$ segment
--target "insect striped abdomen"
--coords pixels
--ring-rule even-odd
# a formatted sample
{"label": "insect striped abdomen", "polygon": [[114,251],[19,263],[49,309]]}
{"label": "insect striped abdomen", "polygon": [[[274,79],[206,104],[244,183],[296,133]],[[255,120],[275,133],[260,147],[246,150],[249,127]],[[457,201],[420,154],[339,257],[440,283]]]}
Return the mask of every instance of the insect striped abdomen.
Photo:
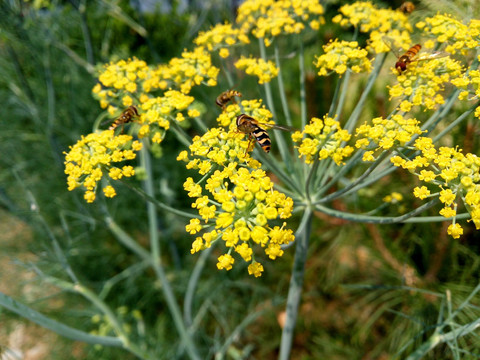
{"label": "insect striped abdomen", "polygon": [[252,134],[256,139],[259,144],[266,153],[269,153],[271,146],[271,141],[269,136],[267,132],[261,128],[257,126],[257,127],[253,132],[252,130]]}

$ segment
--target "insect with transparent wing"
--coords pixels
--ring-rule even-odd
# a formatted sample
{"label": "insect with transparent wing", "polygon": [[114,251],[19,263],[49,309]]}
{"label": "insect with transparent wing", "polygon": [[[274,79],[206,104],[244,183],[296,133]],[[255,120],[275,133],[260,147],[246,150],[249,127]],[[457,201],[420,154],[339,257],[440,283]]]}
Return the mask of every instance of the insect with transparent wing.
{"label": "insect with transparent wing", "polygon": [[395,68],[400,76],[404,71],[406,71],[412,62],[415,62],[429,60],[445,57],[449,55],[448,53],[440,51],[436,51],[436,52],[418,55],[418,54],[422,47],[420,44],[416,44],[404,53],[393,45],[395,40],[387,37],[383,37],[384,43],[389,47],[392,52],[398,59],[395,64]]}
{"label": "insect with transparent wing", "polygon": [[[121,113],[119,117],[113,121],[114,122],[110,125],[109,130],[115,130],[118,126],[122,125],[122,132],[123,130],[123,125],[127,123],[132,122],[134,118],[139,117],[139,114],[137,109],[135,106],[131,105]],[[108,120],[104,122],[103,121],[102,125],[107,123],[111,121],[112,120]]]}
{"label": "insect with transparent wing", "polygon": [[246,150],[247,153],[250,148],[253,139],[255,139],[261,147],[266,153],[269,153],[271,146],[271,141],[270,137],[264,127],[286,131],[295,131],[296,129],[285,126],[278,125],[265,123],[262,123],[250,116],[245,114],[240,114],[242,115],[237,116],[236,123],[238,130],[248,135],[250,142]]}

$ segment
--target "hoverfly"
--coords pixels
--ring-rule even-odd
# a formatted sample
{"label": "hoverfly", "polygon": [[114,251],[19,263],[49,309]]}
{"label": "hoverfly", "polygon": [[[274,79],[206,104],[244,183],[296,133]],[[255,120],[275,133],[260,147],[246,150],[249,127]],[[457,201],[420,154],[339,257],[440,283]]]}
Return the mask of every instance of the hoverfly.
{"label": "hoverfly", "polygon": [[241,93],[235,90],[227,90],[219,95],[216,99],[216,104],[223,109],[224,109],[229,101],[231,101],[236,104],[235,97],[242,97]]}
{"label": "hoverfly", "polygon": [[132,122],[134,118],[139,116],[137,108],[135,106],[131,105],[121,113],[121,115],[110,125],[109,130],[113,130],[117,128],[118,126],[122,125],[122,126],[127,123]]}
{"label": "hoverfly", "polygon": [[[261,147],[266,153],[269,153],[271,146],[271,140],[267,132],[262,126],[287,131],[294,131],[294,129],[288,127],[265,123],[261,123],[252,117],[246,114],[242,114],[237,116],[236,123],[238,130],[248,135],[250,142],[255,139]],[[249,144],[247,150],[247,152],[251,145]]]}
{"label": "hoverfly", "polygon": [[415,9],[415,5],[411,2],[409,1],[405,1],[407,2],[403,2],[399,8],[399,10],[403,12],[404,14],[408,14],[412,13]]}
{"label": "hoverfly", "polygon": [[400,76],[406,70],[410,63],[414,62],[434,59],[444,57],[449,55],[445,52],[435,52],[428,54],[417,56],[422,47],[419,43],[413,46],[402,55],[400,55],[400,52],[393,47],[391,42],[389,38],[384,37],[383,39],[384,43],[388,46],[397,58],[398,59],[395,64],[395,68]]}

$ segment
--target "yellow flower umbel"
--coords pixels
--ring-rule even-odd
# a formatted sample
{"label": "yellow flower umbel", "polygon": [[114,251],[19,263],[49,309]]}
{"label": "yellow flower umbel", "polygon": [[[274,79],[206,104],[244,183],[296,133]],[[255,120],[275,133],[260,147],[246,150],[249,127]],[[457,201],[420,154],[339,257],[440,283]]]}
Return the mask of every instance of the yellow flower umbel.
{"label": "yellow flower umbel", "polygon": [[189,107],[195,99],[176,90],[168,90],[163,96],[149,99],[141,105],[142,113],[140,121],[141,126],[138,132],[139,138],[150,136],[155,143],[159,143],[164,139],[165,131],[169,129],[171,120],[180,122],[184,121],[186,117],[195,117],[200,115],[199,111]]}
{"label": "yellow flower umbel", "polygon": [[462,66],[459,62],[448,57],[412,62],[402,74],[397,77],[399,83],[389,88],[389,93],[391,98],[404,97],[408,97],[407,101],[414,105],[422,105],[429,109],[435,109],[437,105],[444,103],[444,95],[445,85],[454,79],[463,77],[463,71]]}
{"label": "yellow flower umbel", "polygon": [[218,24],[214,26],[209,30],[204,32],[200,32],[196,39],[194,39],[194,43],[198,46],[202,46],[207,48],[210,52],[219,50],[220,49],[219,53],[221,57],[227,57],[229,54],[228,48],[240,42],[248,42],[248,38],[244,36],[239,36],[239,29],[233,28],[232,24],[227,23],[223,24]]}
{"label": "yellow flower umbel", "polygon": [[419,150],[421,154],[410,160],[397,156],[390,158],[394,165],[408,170],[424,182],[428,184],[430,188],[436,187],[438,191],[434,193],[425,186],[414,188],[414,196],[421,199],[436,196],[444,206],[439,213],[446,218],[453,218],[453,222],[448,229],[448,234],[457,239],[463,232],[462,227],[456,222],[457,206],[457,201],[462,199],[477,229],[480,229],[480,157],[470,153],[464,154],[456,149],[446,147],[442,147],[437,150],[434,145],[431,138],[419,137],[414,144],[414,150]]}
{"label": "yellow flower umbel", "polygon": [[375,161],[374,152],[381,151],[390,150],[400,146],[401,147],[408,143],[414,135],[421,135],[420,122],[415,119],[405,119],[401,114],[397,114],[388,119],[384,119],[380,117],[372,119],[372,125],[366,123],[360,126],[356,130],[356,136],[358,139],[355,145],[357,148],[366,149],[363,159],[365,161]]}
{"label": "yellow flower umbel", "polygon": [[267,61],[260,58],[247,58],[243,56],[234,64],[237,69],[241,70],[245,70],[246,74],[251,75],[257,76],[259,80],[259,84],[263,84],[269,82],[278,75],[278,70],[273,62],[269,60]]}
{"label": "yellow flower umbel", "polygon": [[318,1],[314,0],[293,1],[287,0],[266,0],[262,1],[254,0],[245,0],[238,9],[238,15],[236,21],[245,37],[251,32],[257,38],[263,38],[266,46],[270,45],[275,37],[280,35],[297,34],[304,30],[307,23],[313,29],[317,30],[324,21],[322,15],[324,11],[322,6]]}
{"label": "yellow flower umbel", "polygon": [[121,60],[117,62],[113,62],[105,65],[103,71],[98,75],[99,82],[92,90],[94,94],[100,101],[100,106],[104,109],[108,107],[109,114],[113,115],[119,111],[123,107],[127,107],[134,104],[136,98],[138,98],[145,90],[142,85],[147,79],[151,77],[151,71],[144,61],[135,58],[127,60]]}
{"label": "yellow flower umbel", "polygon": [[332,22],[337,23],[344,27],[351,26],[358,28],[360,32],[369,32],[378,31],[384,34],[386,34],[395,29],[402,31],[404,30],[411,31],[411,26],[408,21],[408,17],[403,13],[401,11],[389,9],[378,9],[370,1],[359,1],[352,4],[343,5],[339,10],[340,14],[336,16],[332,19]]}
{"label": "yellow flower umbel", "polygon": [[436,41],[441,44],[449,44],[445,47],[445,51],[454,54],[458,52],[465,54],[467,50],[472,49],[478,46],[478,41],[471,36],[475,34],[474,27],[475,29],[475,22],[471,22],[472,29],[471,29],[466,25],[452,16],[447,14],[438,14],[432,17],[428,17],[423,21],[417,23],[416,26],[429,35],[433,35],[436,37]]}
{"label": "yellow flower umbel", "polygon": [[[71,146],[69,151],[65,157],[65,172],[68,176],[67,180],[68,188],[70,191],[78,187],[83,186],[86,190],[84,197],[87,202],[93,202],[96,197],[96,191],[98,183],[105,175],[108,183],[112,180],[118,180],[124,177],[130,177],[134,175],[134,170],[132,166],[127,165],[120,167],[115,164],[128,160],[133,160],[136,156],[135,152],[142,148],[142,144],[137,141],[132,141],[131,135],[121,135],[115,136],[113,130],[107,130],[100,133],[92,133],[82,138],[75,145]],[[103,188],[105,196],[112,197],[116,195],[115,189],[110,185]]]}
{"label": "yellow flower umbel", "polygon": [[204,47],[200,46],[191,51],[184,51],[181,57],[171,59],[167,66],[162,66],[162,78],[172,83],[174,87],[178,89],[185,94],[188,94],[193,86],[197,86],[201,84],[205,84],[209,86],[215,86],[217,83],[217,78],[219,71],[218,67],[213,66],[210,54]]}
{"label": "yellow flower umbel", "polygon": [[350,156],[354,149],[350,146],[346,145],[342,145],[342,143],[349,141],[351,136],[347,131],[342,129],[338,121],[325,115],[323,119],[313,117],[309,123],[302,132],[298,131],[292,134],[293,141],[299,143],[298,147],[299,157],[304,156],[307,164],[313,163],[317,159],[322,160],[328,158],[332,158],[338,166],[343,163],[343,159]]}
{"label": "yellow flower umbel", "polygon": [[367,58],[368,54],[366,50],[359,47],[357,42],[339,41],[336,39],[323,46],[325,54],[319,56],[315,64],[315,66],[319,69],[318,76],[326,76],[333,71],[341,75],[345,73],[349,69],[355,73],[366,72],[370,72],[372,68],[371,61]]}
{"label": "yellow flower umbel", "polygon": [[191,158],[186,151],[182,151],[177,159],[187,161],[187,169],[195,169],[202,175],[204,175],[217,165],[222,166],[229,166],[231,163],[235,168],[238,163],[245,163],[251,168],[259,168],[261,163],[251,158],[247,151],[248,141],[244,140],[244,134],[237,131],[226,131],[222,128],[211,128],[202,136],[198,136],[194,137],[192,145],[190,146]]}
{"label": "yellow flower umbel", "polygon": [[[478,100],[480,97],[480,70],[469,70],[468,74],[464,74],[464,75],[452,80],[451,83],[457,87],[458,89],[462,90],[459,95],[459,100]],[[480,119],[480,107],[476,107],[475,116]]]}
{"label": "yellow flower umbel", "polygon": [[284,222],[280,227],[271,223],[277,220],[290,218],[293,207],[292,199],[273,189],[273,184],[263,170],[256,170],[250,171],[245,168],[237,168],[229,166],[215,172],[206,182],[205,189],[210,195],[203,195],[203,189],[190,178],[184,184],[185,190],[189,192],[189,196],[197,198],[192,207],[196,208],[206,225],[202,225],[198,218],[192,219],[186,229],[190,234],[195,234],[201,230],[205,230],[202,236],[198,236],[192,245],[192,253],[209,248],[213,242],[222,239],[228,250],[227,254],[219,256],[217,268],[229,270],[233,267],[234,259],[231,255],[234,251],[250,264],[248,268],[250,275],[260,276],[264,266],[255,260],[255,248],[261,248],[268,257],[273,260],[284,254],[280,246],[294,241],[294,236],[292,230],[286,229]]}
{"label": "yellow flower umbel", "polygon": [[411,42],[410,35],[412,28],[406,15],[399,10],[385,9],[377,9],[370,1],[361,1],[351,4],[343,5],[339,10],[340,14],[333,18],[331,22],[338,23],[343,27],[354,26],[361,32],[370,33],[370,37],[367,48],[372,50],[376,53],[388,52],[390,49],[385,42],[385,37],[393,39],[397,43],[402,45],[396,45],[407,49]]}

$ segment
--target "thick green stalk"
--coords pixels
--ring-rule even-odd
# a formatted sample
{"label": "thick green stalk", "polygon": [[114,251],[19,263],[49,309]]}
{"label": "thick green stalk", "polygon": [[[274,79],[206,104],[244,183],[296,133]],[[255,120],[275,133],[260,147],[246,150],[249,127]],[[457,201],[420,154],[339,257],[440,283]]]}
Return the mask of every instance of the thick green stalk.
{"label": "thick green stalk", "polygon": [[[149,201],[147,204],[147,210],[149,225],[149,232],[151,252],[151,256],[154,270],[162,285],[161,288],[165,297],[168,307],[174,321],[177,330],[189,356],[192,359],[199,360],[201,359],[198,353],[191,337],[186,328],[172,289],[161,262],[161,257],[160,242],[158,230],[158,220],[155,205]],[[147,176],[144,182],[145,191],[150,197],[154,197],[153,174],[150,156],[144,145],[140,153],[141,165],[145,169]]]}
{"label": "thick green stalk", "polygon": [[290,354],[292,346],[294,330],[296,323],[303,285],[305,265],[307,257],[308,248],[310,237],[312,222],[312,212],[310,208],[306,208],[302,219],[296,234],[296,248],[293,268],[287,300],[286,311],[286,321],[282,333],[280,348],[279,360],[286,360],[290,359]]}

